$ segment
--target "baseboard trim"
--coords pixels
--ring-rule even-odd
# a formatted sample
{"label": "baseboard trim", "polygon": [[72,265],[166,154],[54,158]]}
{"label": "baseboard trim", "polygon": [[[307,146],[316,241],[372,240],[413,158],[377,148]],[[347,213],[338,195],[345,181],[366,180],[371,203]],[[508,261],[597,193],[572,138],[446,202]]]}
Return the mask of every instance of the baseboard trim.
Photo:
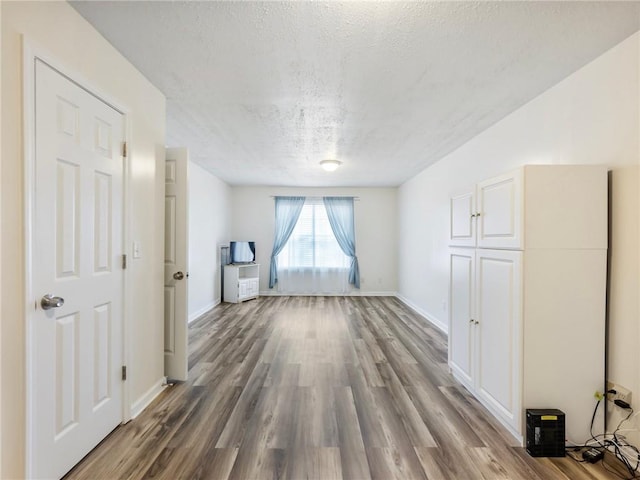
{"label": "baseboard trim", "polygon": [[387,292],[383,291],[377,292],[366,291],[364,292],[360,291],[356,291],[345,293],[285,293],[274,291],[261,291],[259,295],[262,296],[329,296],[327,297],[335,296],[339,297],[346,296],[388,296],[393,297],[397,296],[396,292]]}
{"label": "baseboard trim", "polygon": [[166,386],[168,380],[164,376],[155,382],[153,386],[135,402],[133,404],[131,408],[131,419],[136,418],[145,408],[149,406],[152,402],[163,390]]}
{"label": "baseboard trim", "polygon": [[419,307],[400,294],[394,295],[403,303],[410,308],[423,317],[437,328],[440,329],[443,333],[448,334],[448,325],[445,323],[440,321],[436,316],[432,315]]}
{"label": "baseboard trim", "polygon": [[191,313],[188,317],[188,323],[192,322],[203,315],[208,312],[213,308],[221,303],[221,300],[219,296],[217,299],[209,303],[197,311],[193,313]]}

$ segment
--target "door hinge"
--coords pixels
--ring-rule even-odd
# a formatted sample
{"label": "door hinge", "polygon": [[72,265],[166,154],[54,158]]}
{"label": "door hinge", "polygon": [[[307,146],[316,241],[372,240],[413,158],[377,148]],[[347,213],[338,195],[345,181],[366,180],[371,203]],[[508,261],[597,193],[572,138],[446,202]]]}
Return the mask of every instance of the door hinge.
{"label": "door hinge", "polygon": [[123,142],[122,147],[122,157],[126,158],[127,156],[127,143],[125,142]]}
{"label": "door hinge", "polygon": [[127,267],[127,256],[128,255],[124,254],[122,256],[122,269],[126,269]]}
{"label": "door hinge", "polygon": [[127,379],[127,368],[126,366],[122,366],[122,381],[126,381]]}

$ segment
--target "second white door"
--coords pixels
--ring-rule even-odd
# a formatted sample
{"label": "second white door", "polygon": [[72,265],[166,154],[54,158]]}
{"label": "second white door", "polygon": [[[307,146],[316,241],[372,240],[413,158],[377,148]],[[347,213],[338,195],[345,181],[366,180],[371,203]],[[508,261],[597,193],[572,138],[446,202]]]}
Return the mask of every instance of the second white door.
{"label": "second white door", "polygon": [[165,375],[170,379],[183,381],[187,379],[188,371],[188,270],[188,152],[186,148],[169,148],[166,152],[165,197],[165,257],[164,280],[165,360]]}

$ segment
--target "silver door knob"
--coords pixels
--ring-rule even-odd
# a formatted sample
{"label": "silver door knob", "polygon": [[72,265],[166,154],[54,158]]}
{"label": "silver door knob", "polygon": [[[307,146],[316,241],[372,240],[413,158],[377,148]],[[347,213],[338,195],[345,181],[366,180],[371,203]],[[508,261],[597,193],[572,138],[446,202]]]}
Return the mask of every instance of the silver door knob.
{"label": "silver door knob", "polygon": [[176,280],[181,280],[185,278],[185,276],[183,272],[179,271],[173,274],[173,278]]}
{"label": "silver door knob", "polygon": [[64,299],[61,297],[56,297],[51,294],[47,294],[42,297],[40,304],[43,310],[47,310],[64,306]]}

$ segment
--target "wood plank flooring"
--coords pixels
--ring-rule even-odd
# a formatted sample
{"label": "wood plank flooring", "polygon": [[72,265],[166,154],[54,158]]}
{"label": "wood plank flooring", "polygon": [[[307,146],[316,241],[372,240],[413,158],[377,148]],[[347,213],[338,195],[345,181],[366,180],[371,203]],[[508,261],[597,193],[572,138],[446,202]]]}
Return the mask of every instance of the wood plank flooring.
{"label": "wood plank flooring", "polygon": [[222,304],[190,325],[189,381],[168,388],[138,418],[118,428],[67,475],[68,479],[186,479],[239,480],[264,479],[449,479],[567,480],[618,478],[601,465],[582,465],[571,459],[531,458],[462,386],[448,373],[446,336],[393,297],[263,297],[243,304]]}

